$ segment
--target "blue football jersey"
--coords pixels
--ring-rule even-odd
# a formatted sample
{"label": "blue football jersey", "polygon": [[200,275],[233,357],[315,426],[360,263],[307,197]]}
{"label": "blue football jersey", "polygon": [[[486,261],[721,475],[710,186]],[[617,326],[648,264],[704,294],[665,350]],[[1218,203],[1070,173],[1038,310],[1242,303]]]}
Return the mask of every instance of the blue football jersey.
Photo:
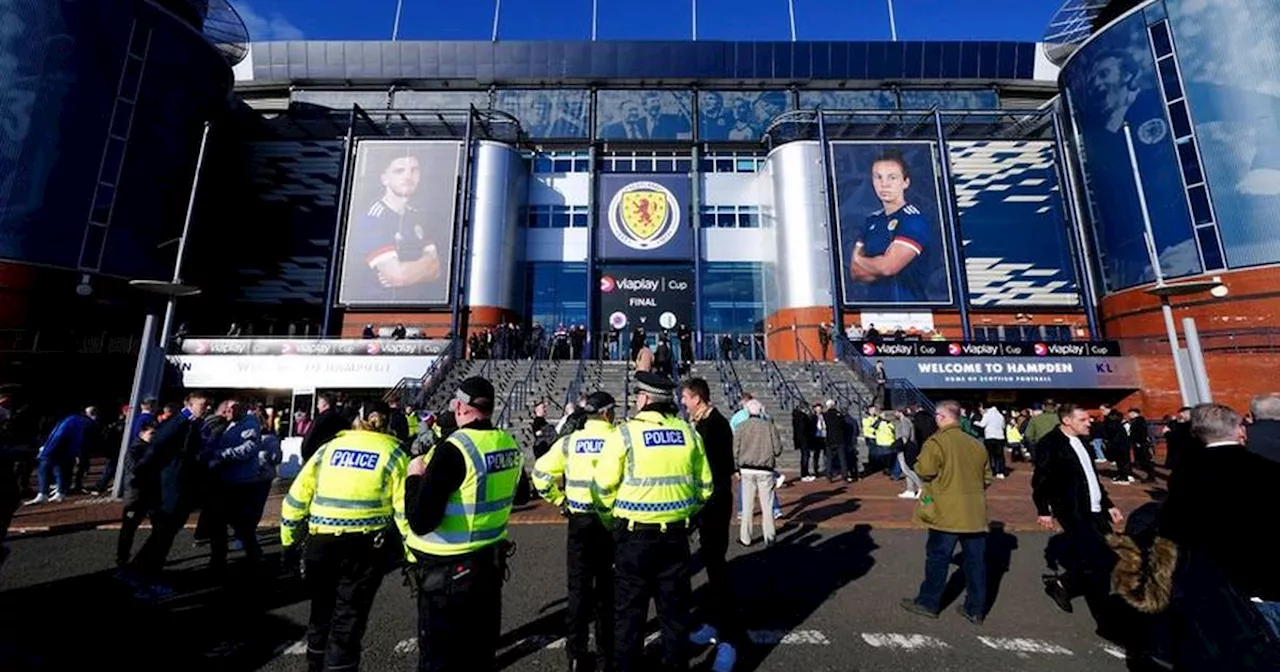
{"label": "blue football jersey", "polygon": [[[403,262],[413,261],[422,258],[426,246],[435,242],[427,239],[421,212],[407,205],[404,214],[398,213],[379,199],[350,223],[344,294],[348,300],[367,301],[399,301],[413,298],[423,293],[423,287],[386,288],[381,285],[374,267],[384,259],[397,259]],[[439,250],[439,254],[447,254],[447,250]]]}
{"label": "blue football jersey", "polygon": [[883,278],[867,285],[865,300],[871,302],[899,302],[904,303],[928,301],[929,276],[932,270],[925,261],[936,245],[932,225],[917,207],[908,203],[891,215],[885,215],[883,208],[868,216],[859,234],[856,244],[861,244],[864,256],[873,257],[883,256],[893,245],[902,245],[914,251],[916,257],[894,276]]}

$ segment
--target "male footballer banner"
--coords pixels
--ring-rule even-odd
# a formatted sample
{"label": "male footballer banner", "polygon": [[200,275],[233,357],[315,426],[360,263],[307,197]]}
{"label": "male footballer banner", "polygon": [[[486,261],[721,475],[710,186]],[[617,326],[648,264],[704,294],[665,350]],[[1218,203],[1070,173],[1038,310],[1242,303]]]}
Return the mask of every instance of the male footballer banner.
{"label": "male footballer banner", "polygon": [[361,141],[357,147],[347,219],[339,298],[343,305],[448,305],[450,293],[455,217],[462,143],[451,141]]}
{"label": "male footballer banner", "polygon": [[935,153],[932,143],[875,143],[841,142],[830,145],[835,180],[841,257],[838,262],[845,305],[947,305],[953,302],[936,169]]}

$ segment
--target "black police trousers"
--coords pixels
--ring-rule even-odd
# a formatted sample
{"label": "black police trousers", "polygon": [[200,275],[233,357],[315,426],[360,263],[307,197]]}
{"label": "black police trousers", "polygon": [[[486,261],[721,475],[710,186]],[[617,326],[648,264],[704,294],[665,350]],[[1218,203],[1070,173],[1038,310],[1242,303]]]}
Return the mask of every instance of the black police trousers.
{"label": "black police trousers", "polygon": [[637,524],[634,529],[628,529],[628,520],[618,520],[615,524],[615,602],[616,614],[614,667],[616,672],[627,672],[652,669],[642,660],[649,601],[654,599],[661,630],[662,667],[667,670],[687,669],[689,624],[691,592],[688,528],[682,523],[671,525],[664,531],[655,526]]}
{"label": "black police trousers", "polygon": [[504,556],[506,544],[498,543],[465,555],[446,557],[414,552],[418,559],[417,578],[419,672],[489,672],[493,670],[501,627],[502,588],[505,570]]}
{"label": "black police trousers", "polygon": [[379,548],[378,538],[384,533],[351,533],[338,535],[313,534],[308,537],[304,554],[306,571],[305,580],[311,596],[311,609],[307,635],[307,658],[309,672],[357,670],[360,662],[362,643],[372,605],[388,565],[386,544]]}
{"label": "black police trousers", "polygon": [[600,659],[611,663],[613,654],[614,623],[613,590],[613,540],[611,532],[597,514],[576,514],[569,515],[567,537],[567,653],[571,659],[585,658],[588,653],[589,629],[591,622],[595,622],[597,649]]}

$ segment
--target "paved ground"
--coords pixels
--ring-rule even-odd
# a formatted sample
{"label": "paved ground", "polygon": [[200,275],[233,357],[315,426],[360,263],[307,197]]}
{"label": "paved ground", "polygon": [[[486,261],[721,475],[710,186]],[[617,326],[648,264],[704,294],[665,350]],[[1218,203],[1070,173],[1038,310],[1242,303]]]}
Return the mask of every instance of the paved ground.
{"label": "paved ground", "polygon": [[[733,546],[731,564],[753,645],[743,651],[738,670],[945,671],[985,669],[1015,672],[1103,672],[1126,669],[1123,652],[1093,635],[1093,623],[1083,608],[1071,615],[1059,612],[1039,590],[1046,533],[999,533],[992,536],[989,561],[996,598],[985,626],[973,626],[948,609],[938,621],[903,613],[897,600],[914,593],[923,572],[923,532],[858,526],[837,530],[790,524],[772,548]],[[202,568],[206,558],[186,534],[178,540],[170,576],[180,595],[155,606],[134,603],[109,574],[114,535],[106,530],[21,535],[10,542],[13,554],[0,572],[0,668],[6,671],[125,667],[129,669],[304,670],[301,640],[307,609],[297,583],[265,572],[255,577],[235,573],[225,584],[215,584]],[[512,529],[518,550],[505,592],[504,633],[499,658],[504,670],[562,669],[563,527],[523,524]],[[415,611],[398,573],[383,582],[366,639],[366,670],[412,670],[416,662]],[[277,558],[278,547],[269,547],[270,558]]]}

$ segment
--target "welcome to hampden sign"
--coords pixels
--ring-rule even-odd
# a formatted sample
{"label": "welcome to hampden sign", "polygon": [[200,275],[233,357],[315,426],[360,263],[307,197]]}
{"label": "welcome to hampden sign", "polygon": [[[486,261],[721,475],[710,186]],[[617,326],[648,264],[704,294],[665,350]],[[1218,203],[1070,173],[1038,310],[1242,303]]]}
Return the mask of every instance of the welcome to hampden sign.
{"label": "welcome to hampden sign", "polygon": [[862,342],[855,344],[868,359],[883,361],[887,377],[908,379],[920,389],[1135,389],[1137,385],[1136,366],[1132,360],[1121,356],[1118,345],[1113,342],[1027,343],[998,343],[930,342]]}

